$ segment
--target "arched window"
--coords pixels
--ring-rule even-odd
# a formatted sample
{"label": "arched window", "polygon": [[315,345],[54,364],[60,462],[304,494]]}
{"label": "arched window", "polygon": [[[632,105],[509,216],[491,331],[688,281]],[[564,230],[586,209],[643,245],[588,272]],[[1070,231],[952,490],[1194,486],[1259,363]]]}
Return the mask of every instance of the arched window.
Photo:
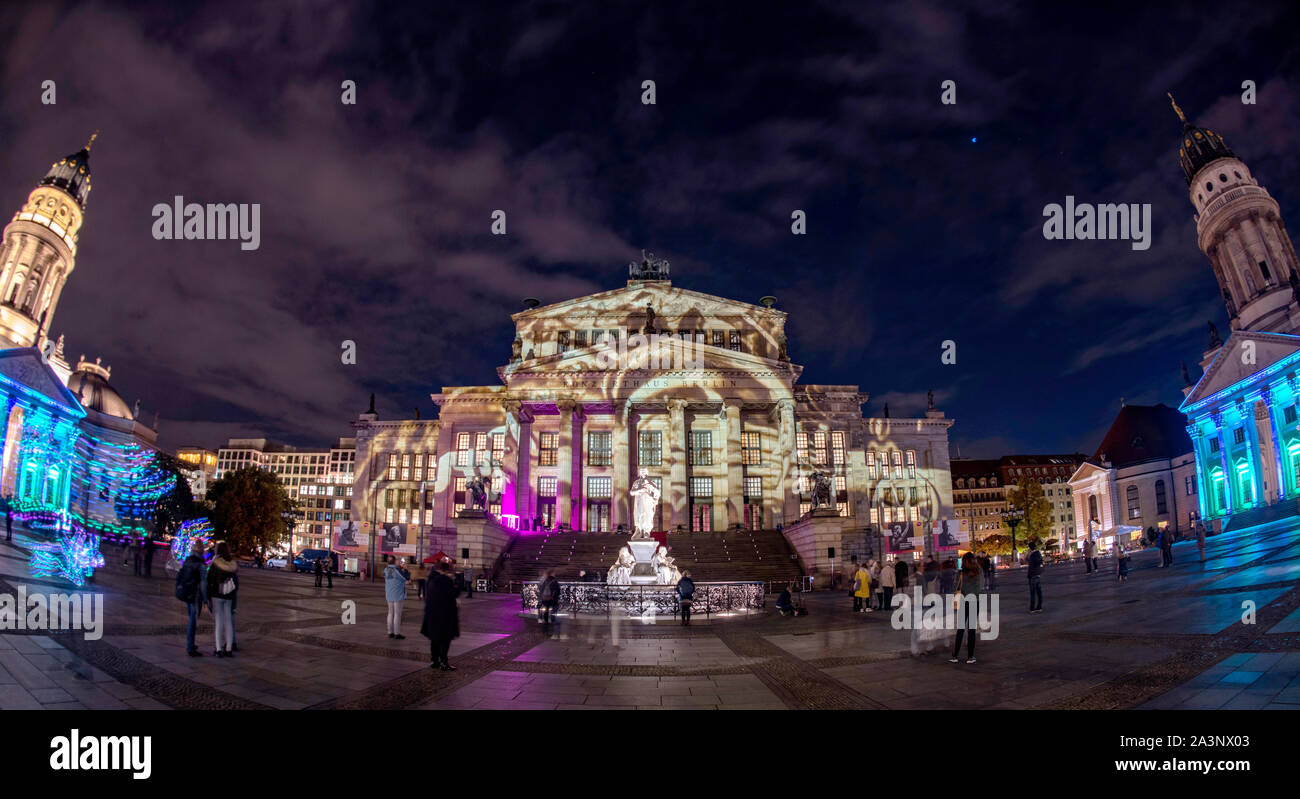
{"label": "arched window", "polygon": [[1135,485],[1129,485],[1126,490],[1126,496],[1128,512],[1128,520],[1140,519],[1141,514],[1138,489]]}
{"label": "arched window", "polygon": [[1155,484],[1155,492],[1157,507],[1157,514],[1163,515],[1168,513],[1167,506],[1165,484],[1163,480],[1157,480]]}
{"label": "arched window", "polygon": [[1088,506],[1089,520],[1094,520],[1100,522],[1097,499],[1096,495],[1088,495]]}

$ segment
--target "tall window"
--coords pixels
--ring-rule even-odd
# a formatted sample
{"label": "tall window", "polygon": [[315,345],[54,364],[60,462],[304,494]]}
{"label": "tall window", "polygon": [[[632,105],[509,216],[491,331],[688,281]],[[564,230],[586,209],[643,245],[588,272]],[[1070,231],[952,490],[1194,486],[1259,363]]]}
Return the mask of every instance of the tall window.
{"label": "tall window", "polygon": [[832,462],[835,465],[843,465],[846,463],[845,452],[845,437],[843,431],[833,431],[831,434]]}
{"label": "tall window", "polygon": [[725,335],[724,331],[718,330],[714,330],[712,333],[712,345],[723,349],[726,345]]}
{"label": "tall window", "polygon": [[740,331],[729,331],[729,349],[735,351],[741,351],[742,348]]}
{"label": "tall window", "polygon": [[411,467],[412,457],[411,453],[403,453],[401,462],[402,466],[401,471],[401,479],[407,481],[411,479]]}
{"label": "tall window", "polygon": [[558,458],[558,433],[552,433],[544,432],[539,434],[539,466],[556,466]]}
{"label": "tall window", "polygon": [[1131,485],[1126,488],[1126,493],[1128,516],[1129,520],[1139,519],[1141,515],[1138,490],[1135,485]]}
{"label": "tall window", "polygon": [[589,499],[594,499],[609,500],[612,495],[612,478],[608,477],[588,477],[587,495]]}
{"label": "tall window", "polygon": [[1239,427],[1234,430],[1234,444],[1240,444],[1244,443],[1245,437],[1245,431],[1244,427]]}
{"label": "tall window", "polygon": [[1188,497],[1196,494],[1196,479],[1192,476],[1185,476],[1185,492]]}
{"label": "tall window", "polygon": [[744,498],[746,502],[753,502],[761,500],[762,496],[762,478],[757,476],[751,477],[746,476],[743,480],[743,484]]}
{"label": "tall window", "polygon": [[867,477],[870,479],[877,479],[878,475],[877,473],[876,452],[872,451],[866,451],[866,461]]}
{"label": "tall window", "polygon": [[807,432],[796,432],[796,452],[798,457],[804,460],[811,460],[810,443],[810,438]]}
{"label": "tall window", "polygon": [[903,477],[902,456],[902,452],[897,450],[891,451],[891,457],[893,468],[893,475],[895,479],[899,479]]}
{"label": "tall window", "polygon": [[484,464],[489,462],[489,438],[487,433],[484,432],[475,434],[475,464]]}
{"label": "tall window", "polygon": [[570,350],[570,336],[569,331],[558,331],[557,336],[557,349],[558,353],[564,353]]}
{"label": "tall window", "polygon": [[471,442],[471,438],[469,433],[463,432],[457,434],[456,443],[456,466],[461,467],[468,466],[469,462]]}
{"label": "tall window", "polygon": [[544,498],[549,498],[553,499],[556,495],[557,485],[557,478],[553,476],[544,476],[538,478],[538,496]]}
{"label": "tall window", "polygon": [[609,466],[612,460],[612,434],[608,432],[589,432],[588,437],[588,466]]}
{"label": "tall window", "polygon": [[587,345],[587,330],[583,329],[584,330],[577,330],[573,332],[573,346],[577,349],[585,348]]}
{"label": "tall window", "polygon": [[639,432],[638,441],[638,465],[658,467],[662,465],[662,432],[657,430],[645,430]]}
{"label": "tall window", "polygon": [[713,461],[712,454],[712,438],[711,431],[691,431],[690,440],[689,461],[691,465],[712,465]]}
{"label": "tall window", "polygon": [[761,434],[757,432],[745,432],[741,434],[742,456],[742,465],[761,465],[762,461],[761,450]]}
{"label": "tall window", "polygon": [[816,431],[812,438],[813,442],[812,461],[818,464],[827,464],[827,435],[825,431]]}
{"label": "tall window", "polygon": [[691,503],[691,518],[692,530],[696,532],[706,532],[711,530],[712,514],[713,480],[708,477],[691,477],[689,484]]}
{"label": "tall window", "polygon": [[492,457],[495,462],[499,462],[504,459],[505,449],[505,433],[493,433],[491,437],[491,451]]}
{"label": "tall window", "polygon": [[397,480],[399,465],[399,457],[398,453],[389,453],[388,458],[387,480],[392,481]]}
{"label": "tall window", "polygon": [[426,456],[427,479],[431,481],[436,480],[437,464],[437,456],[431,453]]}
{"label": "tall window", "polygon": [[1163,515],[1168,513],[1166,498],[1166,490],[1164,480],[1157,480],[1155,484],[1155,492],[1157,507],[1157,514]]}

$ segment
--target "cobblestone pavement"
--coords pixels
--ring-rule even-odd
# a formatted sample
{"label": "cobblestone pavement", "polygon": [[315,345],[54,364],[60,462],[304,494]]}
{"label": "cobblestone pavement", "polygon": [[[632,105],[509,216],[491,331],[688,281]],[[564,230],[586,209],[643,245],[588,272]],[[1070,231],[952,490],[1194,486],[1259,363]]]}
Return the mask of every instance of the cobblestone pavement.
{"label": "cobblestone pavement", "polygon": [[[336,579],[334,589],[314,588],[311,575],[244,569],[236,618],[239,650],[233,660],[185,655],[185,612],[158,557],[152,578],[136,578],[115,554],[84,591],[102,593],[105,620],[98,641],[78,632],[0,631],[0,709],[37,708],[533,709],[1170,708],[1300,708],[1300,519],[1211,538],[1204,565],[1191,542],[1176,545],[1174,567],[1160,570],[1156,551],[1136,554],[1131,579],[1119,584],[1105,559],[1100,573],[1086,576],[1082,565],[1049,566],[1044,575],[1045,613],[1029,616],[1023,571],[999,574],[1000,627],[997,639],[977,642],[977,664],[948,663],[952,638],[946,632],[934,654],[911,656],[908,631],[891,629],[889,613],[853,614],[845,594],[820,591],[807,596],[808,617],[797,618],[700,619],[688,629],[667,618],[652,624],[566,618],[551,636],[519,613],[518,598],[494,593],[461,600],[461,635],[450,650],[456,673],[429,669],[427,641],[418,634],[420,603],[413,595],[406,603],[405,641],[386,638],[382,584]],[[57,582],[27,576],[28,537],[18,530],[12,545],[0,541],[0,594],[71,591]],[[205,614],[198,633],[203,646],[212,642],[213,628]],[[355,624],[343,624],[348,603],[355,605]],[[1254,623],[1242,624],[1249,603],[1254,603]]]}

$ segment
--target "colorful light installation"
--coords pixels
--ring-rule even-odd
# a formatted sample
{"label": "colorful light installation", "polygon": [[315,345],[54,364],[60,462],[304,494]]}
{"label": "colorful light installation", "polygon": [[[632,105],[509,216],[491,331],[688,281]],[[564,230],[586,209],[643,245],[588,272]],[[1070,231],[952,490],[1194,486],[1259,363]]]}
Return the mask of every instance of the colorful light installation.
{"label": "colorful light installation", "polygon": [[201,551],[206,550],[213,540],[213,528],[208,519],[201,517],[184,522],[173,538],[171,546],[173,559],[178,562],[183,562],[196,545]]}
{"label": "colorful light installation", "polygon": [[100,538],[79,525],[66,523],[61,526],[53,543],[36,545],[33,550],[29,566],[33,577],[40,578],[53,576],[67,580],[77,587],[82,587],[95,569],[104,566],[105,561],[100,550]]}

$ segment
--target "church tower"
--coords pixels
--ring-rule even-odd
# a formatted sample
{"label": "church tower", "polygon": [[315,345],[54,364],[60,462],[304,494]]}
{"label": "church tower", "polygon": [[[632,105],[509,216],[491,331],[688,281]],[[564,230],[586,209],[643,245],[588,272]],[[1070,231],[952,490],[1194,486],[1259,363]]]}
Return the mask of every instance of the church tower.
{"label": "church tower", "polygon": [[89,152],[94,140],[93,134],[83,149],[54,163],[4,230],[0,251],[0,348],[38,346],[46,338],[61,291],[74,266],[78,237],[91,184]]}
{"label": "church tower", "polygon": [[1300,262],[1285,228],[1277,202],[1252,176],[1248,167],[1234,155],[1221,136],[1208,129],[1192,125],[1174,101],[1173,107],[1184,125],[1179,157],[1189,188],[1189,197],[1197,212],[1195,217],[1199,247],[1208,256],[1221,290],[1232,329],[1293,334],[1300,326]]}

